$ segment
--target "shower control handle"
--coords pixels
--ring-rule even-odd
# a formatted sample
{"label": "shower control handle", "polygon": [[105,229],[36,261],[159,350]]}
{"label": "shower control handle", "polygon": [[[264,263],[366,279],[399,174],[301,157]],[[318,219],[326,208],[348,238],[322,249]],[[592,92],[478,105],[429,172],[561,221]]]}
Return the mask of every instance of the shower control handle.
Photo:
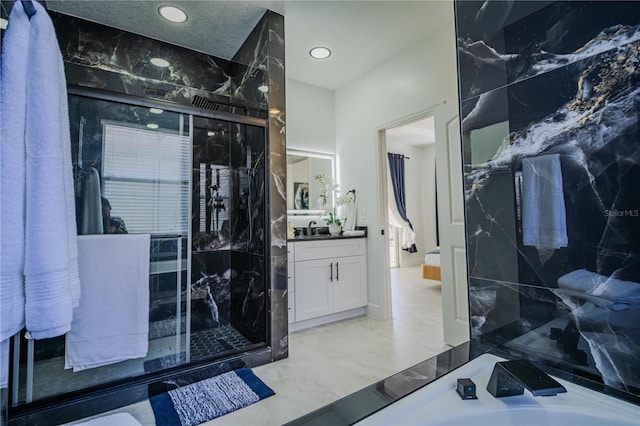
{"label": "shower control handle", "polygon": [[333,282],[333,263],[331,263],[330,266],[330,281]]}

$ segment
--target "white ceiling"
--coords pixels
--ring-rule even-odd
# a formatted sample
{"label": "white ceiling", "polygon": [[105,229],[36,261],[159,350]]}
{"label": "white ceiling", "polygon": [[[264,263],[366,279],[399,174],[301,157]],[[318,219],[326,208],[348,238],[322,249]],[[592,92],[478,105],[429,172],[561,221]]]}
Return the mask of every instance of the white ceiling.
{"label": "white ceiling", "polygon": [[[285,16],[285,48],[287,77],[326,89],[337,90],[443,26],[451,23],[452,0],[420,1],[320,1],[306,0],[274,1],[168,0],[164,1],[146,0],[127,1],[75,0],[54,1],[50,0],[45,3],[52,10],[79,17],[227,59],[231,59],[266,10],[270,9]],[[162,19],[156,11],[161,4],[173,4],[185,10],[190,17],[185,24],[173,24]],[[334,52],[328,60],[320,61],[309,57],[308,51],[319,44],[328,47]]]}
{"label": "white ceiling", "polygon": [[386,130],[386,140],[389,145],[398,144],[402,144],[416,146],[423,146],[429,144],[435,143],[435,138],[434,117],[430,116],[407,124],[392,128]]}

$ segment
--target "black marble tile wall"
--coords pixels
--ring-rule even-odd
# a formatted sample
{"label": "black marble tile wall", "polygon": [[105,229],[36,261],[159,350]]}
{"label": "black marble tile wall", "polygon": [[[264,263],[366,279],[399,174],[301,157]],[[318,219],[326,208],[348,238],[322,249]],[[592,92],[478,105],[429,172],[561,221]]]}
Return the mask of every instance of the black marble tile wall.
{"label": "black marble tile wall", "polygon": [[242,74],[236,73],[233,78],[236,89],[232,97],[236,101],[261,93],[262,99],[266,100],[266,110],[268,117],[267,135],[268,145],[265,160],[265,192],[270,228],[265,234],[270,255],[270,304],[268,308],[270,315],[270,332],[272,355],[274,360],[288,357],[288,329],[286,235],[286,140],[285,126],[284,19],[280,14],[268,11],[249,36],[243,46],[234,57],[234,62],[247,64],[247,71]]}
{"label": "black marble tile wall", "polygon": [[258,105],[258,110],[252,109],[246,112],[253,116],[265,117],[268,112],[269,90],[269,78],[267,64],[269,57],[269,34],[270,30],[269,23],[274,19],[271,12],[267,12],[256,26],[233,59],[233,65],[230,72],[232,84],[231,100],[235,103],[243,103],[248,102],[252,105]]}
{"label": "black marble tile wall", "polygon": [[270,233],[271,281],[271,344],[274,360],[281,359],[288,357],[288,313],[286,275],[287,259],[287,240],[286,231],[287,227],[286,204],[286,154],[285,109],[285,61],[284,18],[276,13],[268,12],[268,55],[267,66],[269,94],[268,113],[269,168],[268,205],[271,229]]}
{"label": "black marble tile wall", "polygon": [[[266,101],[263,92],[256,90],[266,79],[264,67],[252,66],[252,60],[246,64],[227,60],[88,21],[55,12],[50,12],[65,62],[67,82],[82,86],[103,89],[136,96],[235,113],[265,118]],[[153,58],[165,59],[169,65],[165,67],[156,66],[149,61]],[[251,91],[242,88],[251,87]]]}
{"label": "black marble tile wall", "polygon": [[470,311],[472,339],[539,361],[566,367],[578,375],[603,383],[606,387],[640,395],[640,108],[640,2],[523,1],[485,2],[456,1],[455,5],[466,208]]}
{"label": "black marble tile wall", "polygon": [[233,284],[231,292],[231,324],[247,339],[253,343],[263,343],[267,334],[267,295],[265,282],[267,278],[264,273],[265,267],[265,260],[263,256],[240,252],[233,252],[231,257],[232,261],[232,269],[237,275],[233,277]]}

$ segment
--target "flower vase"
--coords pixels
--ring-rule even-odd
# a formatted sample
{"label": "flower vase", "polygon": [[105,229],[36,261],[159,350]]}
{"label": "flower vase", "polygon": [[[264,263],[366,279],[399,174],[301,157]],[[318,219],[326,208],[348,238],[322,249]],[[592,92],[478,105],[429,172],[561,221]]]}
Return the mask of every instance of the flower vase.
{"label": "flower vase", "polygon": [[331,235],[339,235],[341,232],[341,226],[336,223],[337,222],[333,222],[328,225],[329,231]]}

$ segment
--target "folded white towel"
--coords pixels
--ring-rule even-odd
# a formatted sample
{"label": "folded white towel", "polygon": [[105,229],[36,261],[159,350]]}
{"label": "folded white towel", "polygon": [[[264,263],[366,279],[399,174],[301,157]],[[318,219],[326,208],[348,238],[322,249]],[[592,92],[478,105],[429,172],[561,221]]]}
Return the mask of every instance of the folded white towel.
{"label": "folded white towel", "polygon": [[563,183],[559,154],[550,154],[543,156],[523,159],[522,164],[523,188],[523,210],[522,214],[523,230],[523,244],[541,249],[556,249],[567,246],[568,242],[566,222],[566,212],[563,191]]}
{"label": "folded white towel", "polygon": [[32,2],[37,12],[30,18],[31,34],[28,52],[26,142],[26,210],[25,259],[26,325],[32,337],[36,339],[48,338],[64,334],[70,329],[74,306],[79,302],[80,286],[78,271],[74,189],[72,173],[70,136],[66,84],[63,62],[52,22],[46,10],[37,2]]}
{"label": "folded white towel", "polygon": [[625,303],[636,305],[640,304],[640,283],[629,281],[625,281],[603,275],[583,269],[579,269],[571,272],[560,277],[557,281],[559,288],[585,294],[585,295],[594,296],[616,302]]}
{"label": "folded white towel", "polygon": [[25,197],[25,141],[24,134],[26,123],[27,79],[30,74],[27,64],[27,52],[29,48],[30,30],[29,20],[20,2],[15,2],[10,15],[10,23],[4,35],[2,46],[2,56],[0,80],[0,259],[0,342],[6,341],[24,326],[24,284],[23,271],[24,267]]}
{"label": "folded white towel", "polygon": [[99,367],[121,361],[146,356],[148,348],[149,310],[149,264],[150,236],[133,234],[119,235],[104,234],[106,235],[90,235],[78,237],[82,291],[80,306],[75,309],[71,330],[67,335],[65,362],[65,368],[73,368],[74,372],[89,368]]}
{"label": "folded white towel", "polygon": [[101,197],[100,180],[98,171],[91,166],[86,172],[86,176],[83,183],[84,184],[82,202],[82,218],[81,235],[103,234],[103,223]]}

